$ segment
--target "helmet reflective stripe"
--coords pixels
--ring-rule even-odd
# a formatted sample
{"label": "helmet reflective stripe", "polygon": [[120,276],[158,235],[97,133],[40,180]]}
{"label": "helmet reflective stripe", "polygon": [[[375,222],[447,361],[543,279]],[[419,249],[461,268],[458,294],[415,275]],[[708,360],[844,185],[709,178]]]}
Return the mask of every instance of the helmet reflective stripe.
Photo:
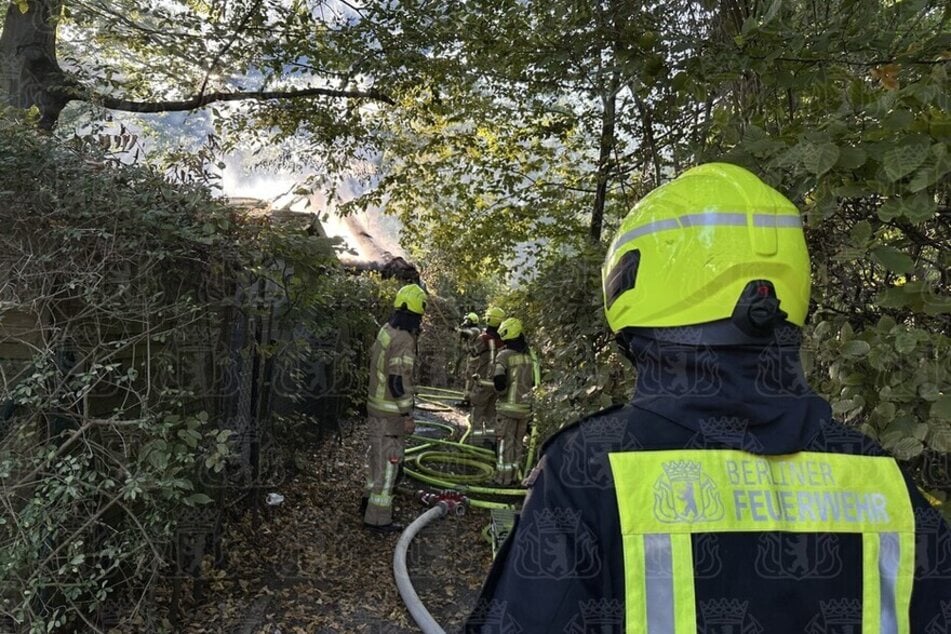
{"label": "helmet reflective stripe", "polygon": [[771,227],[802,228],[802,220],[800,216],[760,214],[754,214],[753,219],[755,227]]}
{"label": "helmet reflective stripe", "polygon": [[[748,226],[748,214],[730,212],[724,213],[718,213],[690,214],[674,219],[649,223],[628,231],[617,238],[612,244],[609,250],[608,262],[612,261],[615,253],[629,242],[640,237],[661,231],[690,227],[705,226]],[[801,229],[802,221],[800,216],[764,214],[753,214],[753,221],[752,226],[763,228],[792,228]]]}
{"label": "helmet reflective stripe", "polygon": [[717,225],[736,226],[746,226],[746,213],[720,212],[706,212],[695,214],[687,214],[679,217],[680,224],[685,227],[694,226],[713,226]]}

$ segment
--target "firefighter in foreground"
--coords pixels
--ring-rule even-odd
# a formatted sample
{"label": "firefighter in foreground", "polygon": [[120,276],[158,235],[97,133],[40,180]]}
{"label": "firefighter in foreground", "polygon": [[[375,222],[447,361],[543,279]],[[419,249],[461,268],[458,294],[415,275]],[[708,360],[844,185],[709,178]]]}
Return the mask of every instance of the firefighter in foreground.
{"label": "firefighter in foreground", "polygon": [[505,316],[504,310],[497,307],[489,307],[483,316],[487,325],[470,350],[470,366],[473,370],[471,377],[472,385],[469,397],[472,407],[470,414],[470,424],[473,430],[486,430],[494,427],[496,415],[496,401],[497,395],[494,387],[493,378],[496,356],[502,342],[497,331]]}
{"label": "firefighter in foreground", "polygon": [[394,302],[394,310],[388,322],[380,330],[370,352],[369,389],[367,402],[369,447],[368,452],[368,473],[365,496],[364,526],[379,532],[401,531],[404,527],[392,521],[393,492],[399,467],[403,457],[404,437],[413,432],[415,427],[412,416],[417,339],[427,302],[427,294],[419,285],[411,284],[403,287],[397,292]]}
{"label": "firefighter in foreground", "polygon": [[610,246],[602,272],[607,322],[638,371],[634,400],[566,427],[546,443],[519,520],[499,553],[465,629],[469,632],[519,632],[614,631],[687,634],[716,631],[785,634],[856,632],[931,634],[951,631],[951,530],[889,455],[875,442],[834,420],[830,406],[807,386],[799,360],[800,333],[810,298],[809,260],[797,208],[747,170],[717,162],[692,169],[643,198],[627,216]]}
{"label": "firefighter in foreground", "polygon": [[498,330],[503,347],[496,357],[493,379],[494,387],[498,394],[496,405],[497,415],[495,430],[497,442],[497,473],[495,483],[508,487],[517,477],[524,453],[524,439],[532,417],[533,391],[539,380],[537,362],[525,339],[521,321],[511,317],[502,322]]}
{"label": "firefighter in foreground", "polygon": [[473,385],[473,376],[478,368],[478,357],[471,357],[470,352],[475,345],[481,333],[481,329],[478,324],[478,316],[475,312],[471,312],[466,315],[461,324],[456,330],[460,337],[461,353],[464,377],[463,400],[456,404],[461,407],[467,407],[471,405],[469,398]]}

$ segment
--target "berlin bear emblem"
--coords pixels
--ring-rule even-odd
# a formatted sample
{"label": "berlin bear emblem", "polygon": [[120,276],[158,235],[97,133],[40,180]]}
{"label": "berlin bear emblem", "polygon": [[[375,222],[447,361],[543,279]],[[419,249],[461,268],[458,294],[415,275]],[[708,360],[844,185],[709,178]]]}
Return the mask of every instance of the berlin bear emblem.
{"label": "berlin bear emblem", "polygon": [[689,523],[718,521],[724,517],[725,509],[714,481],[709,475],[703,473],[701,463],[687,460],[666,461],[662,465],[664,472],[656,481],[654,487],[654,515],[660,521],[666,523]]}

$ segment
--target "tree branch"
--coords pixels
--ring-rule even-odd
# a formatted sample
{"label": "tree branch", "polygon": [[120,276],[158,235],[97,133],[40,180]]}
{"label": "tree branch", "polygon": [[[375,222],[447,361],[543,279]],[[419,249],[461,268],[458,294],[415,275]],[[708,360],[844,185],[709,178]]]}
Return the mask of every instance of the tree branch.
{"label": "tree branch", "polygon": [[210,78],[215,68],[221,59],[231,48],[237,40],[240,34],[247,26],[254,14],[261,4],[262,0],[257,0],[251,8],[246,13],[228,41],[215,56],[210,63],[205,74],[201,87],[199,91],[199,96],[204,95]]}
{"label": "tree branch", "polygon": [[319,88],[309,88],[300,90],[270,91],[213,92],[192,97],[184,100],[147,102],[135,101],[100,95],[89,100],[109,109],[143,113],[174,112],[194,110],[216,102],[255,100],[259,101],[296,99],[323,96],[341,98],[368,99],[395,105],[394,101],[388,96],[375,90],[367,91],[353,91]]}

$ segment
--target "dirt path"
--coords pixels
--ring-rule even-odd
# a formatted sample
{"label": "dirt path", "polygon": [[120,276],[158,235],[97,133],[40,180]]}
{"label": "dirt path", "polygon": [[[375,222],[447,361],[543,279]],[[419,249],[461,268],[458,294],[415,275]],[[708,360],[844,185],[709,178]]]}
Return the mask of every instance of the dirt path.
{"label": "dirt path", "polygon": [[[360,423],[340,444],[332,440],[309,457],[314,468],[295,477],[279,491],[286,499],[269,522],[262,522],[255,532],[249,516],[228,528],[224,538],[225,563],[221,569],[208,571],[210,583],[206,601],[200,605],[184,605],[184,633],[270,634],[363,632],[392,633],[419,632],[405,608],[394,585],[391,562],[398,535],[380,536],[364,530],[357,508],[364,476],[365,427]],[[480,533],[488,522],[488,512],[472,508],[463,518],[447,518],[428,528],[415,540],[408,557],[409,572],[422,601],[448,633],[457,630],[472,606],[491,561],[490,547]],[[396,497],[395,518],[407,524],[424,509],[414,497],[415,485],[411,480],[401,486]]]}

